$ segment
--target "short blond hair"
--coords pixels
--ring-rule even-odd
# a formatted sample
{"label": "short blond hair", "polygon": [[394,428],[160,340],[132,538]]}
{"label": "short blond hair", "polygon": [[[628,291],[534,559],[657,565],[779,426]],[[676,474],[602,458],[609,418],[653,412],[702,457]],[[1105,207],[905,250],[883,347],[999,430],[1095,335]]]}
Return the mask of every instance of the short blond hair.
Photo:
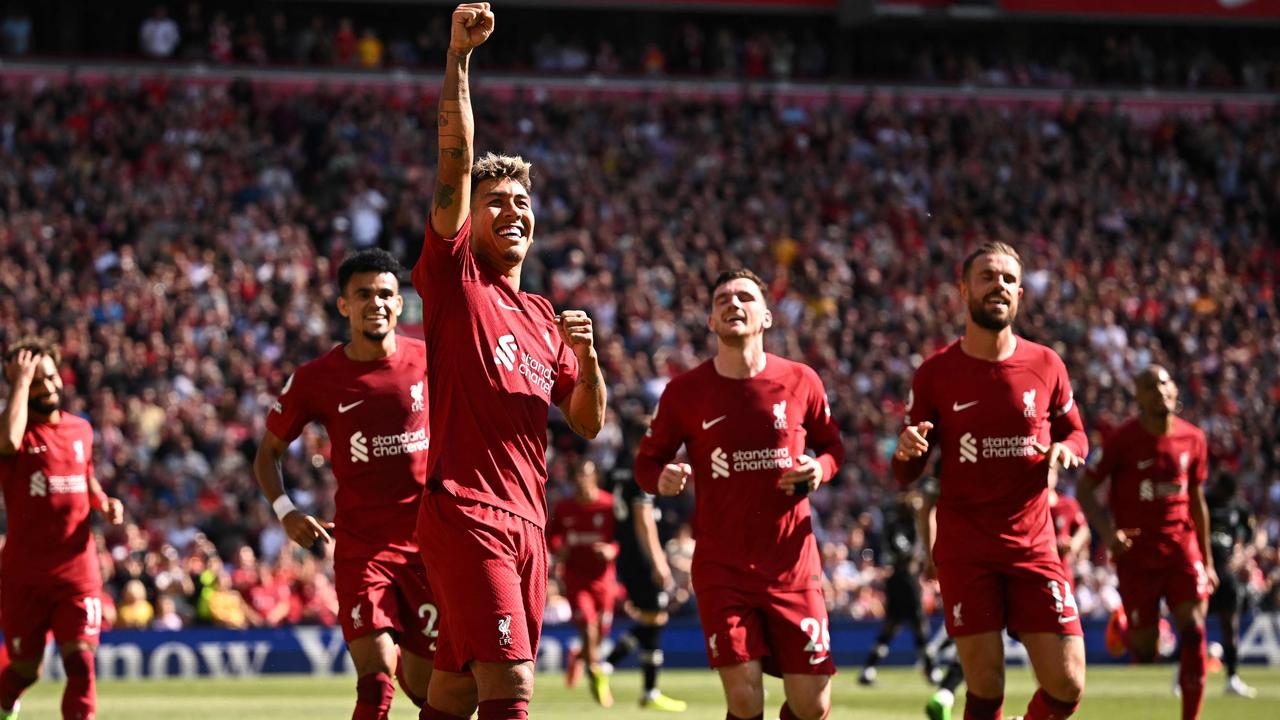
{"label": "short blond hair", "polygon": [[521,184],[527,191],[531,191],[531,172],[532,164],[517,155],[505,155],[489,152],[475,161],[471,171],[472,187],[476,188],[482,181],[509,178]]}

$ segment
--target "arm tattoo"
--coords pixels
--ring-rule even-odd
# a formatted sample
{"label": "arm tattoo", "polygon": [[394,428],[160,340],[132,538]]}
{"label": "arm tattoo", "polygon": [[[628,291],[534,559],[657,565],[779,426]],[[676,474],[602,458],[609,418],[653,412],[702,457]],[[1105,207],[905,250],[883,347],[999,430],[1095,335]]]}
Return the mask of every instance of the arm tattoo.
{"label": "arm tattoo", "polygon": [[592,390],[598,389],[602,381],[601,373],[598,368],[592,372],[580,376],[576,385],[585,386]]}
{"label": "arm tattoo", "polygon": [[456,190],[453,186],[445,184],[437,186],[436,193],[436,207],[442,209],[447,209],[453,204],[454,200],[453,196]]}
{"label": "arm tattoo", "polygon": [[464,154],[462,148],[441,148],[441,151],[452,159],[457,160],[461,159]]}

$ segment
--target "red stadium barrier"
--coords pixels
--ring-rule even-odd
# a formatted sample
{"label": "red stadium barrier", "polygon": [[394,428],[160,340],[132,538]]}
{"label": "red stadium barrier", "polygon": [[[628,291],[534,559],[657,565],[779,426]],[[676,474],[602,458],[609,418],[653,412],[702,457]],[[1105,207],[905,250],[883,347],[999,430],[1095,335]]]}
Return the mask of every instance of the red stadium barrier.
{"label": "red stadium barrier", "polygon": [[1033,13],[1067,15],[1099,15],[1113,17],[1197,17],[1227,19],[1273,18],[1280,19],[1280,4],[1271,0],[1001,0],[1000,5],[1003,10],[1012,13]]}

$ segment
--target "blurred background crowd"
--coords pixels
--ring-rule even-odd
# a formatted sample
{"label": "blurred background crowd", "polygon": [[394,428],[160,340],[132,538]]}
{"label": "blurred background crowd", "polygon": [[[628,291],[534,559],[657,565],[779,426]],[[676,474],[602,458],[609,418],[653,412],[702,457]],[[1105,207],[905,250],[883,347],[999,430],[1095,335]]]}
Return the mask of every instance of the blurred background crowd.
{"label": "blurred background crowd", "polygon": [[[1026,265],[1019,331],[1062,354],[1094,444],[1133,411],[1131,376],[1152,361],[1167,365],[1183,390],[1184,416],[1207,431],[1214,473],[1232,472],[1258,518],[1257,535],[1231,564],[1258,609],[1280,610],[1280,246],[1280,108],[1255,117],[1167,118],[1142,127],[1105,105],[1066,103],[1060,110],[1002,109],[969,103],[922,107],[879,96],[853,106],[804,107],[769,95],[704,101],[600,95],[565,102],[531,90],[505,102],[476,97],[477,147],[520,153],[533,161],[538,229],[523,288],[591,314],[611,398],[605,430],[587,445],[555,421],[549,458],[551,503],[570,493],[569,463],[585,454],[606,472],[626,462],[667,380],[710,356],[708,280],[727,267],[749,266],[766,278],[776,325],[765,338],[768,350],[812,365],[824,380],[847,444],[848,463],[813,499],[833,618],[875,619],[884,613],[885,515],[897,496],[888,465],[913,369],[963,327],[955,265],[981,238],[1001,239],[1021,248]],[[292,547],[256,487],[250,466],[266,413],[291,370],[346,338],[334,305],[336,264],[350,249],[382,245],[412,266],[425,225],[436,155],[434,86],[412,95],[334,89],[281,93],[243,82],[225,86],[149,81],[114,84],[9,85],[0,96],[0,345],[39,332],[62,343],[69,409],[93,421],[98,477],[127,507],[128,523],[103,535],[107,615],[118,627],[257,626],[336,621],[331,558]],[[299,507],[331,517],[334,487],[323,430],[313,426],[291,447],[284,464],[290,492]],[[660,499],[661,530],[687,613],[691,498]],[[1081,614],[1103,618],[1115,601],[1114,573],[1098,542],[1076,566]],[[208,53],[215,12],[196,34],[181,11],[173,53]],[[248,16],[227,22],[231,56],[240,57]],[[283,62],[296,62],[297,19],[287,16]],[[277,40],[270,17],[257,34],[273,62]],[[564,600],[552,593],[548,620],[569,618]],[[318,18],[326,37],[342,25]],[[414,330],[412,306],[401,325]]]}
{"label": "blurred background crowd", "polygon": [[[503,27],[520,30],[476,60],[485,71],[562,73],[571,75],[746,78],[808,81],[851,80],[1054,88],[1105,86],[1274,91],[1280,88],[1280,51],[1267,26],[1114,25],[1100,31],[1096,26],[1030,18],[994,23],[933,24],[885,19],[871,27],[848,27],[802,15],[747,16],[671,9],[628,13],[620,10],[516,6],[503,8]],[[199,0],[166,4],[134,0],[86,6],[73,16],[58,12],[56,4],[9,0],[0,21],[0,55],[41,58],[69,56],[286,67],[331,67],[372,70],[390,68],[434,70],[447,42],[447,11],[419,3],[364,3],[296,0],[203,2]]]}

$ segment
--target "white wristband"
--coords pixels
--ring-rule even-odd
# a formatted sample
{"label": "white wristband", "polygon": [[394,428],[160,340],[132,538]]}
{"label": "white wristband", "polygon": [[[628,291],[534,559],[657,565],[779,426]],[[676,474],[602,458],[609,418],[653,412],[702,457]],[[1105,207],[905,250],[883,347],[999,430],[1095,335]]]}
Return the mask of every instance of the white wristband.
{"label": "white wristband", "polygon": [[282,521],[289,513],[297,509],[287,494],[281,494],[277,499],[273,501],[272,506],[278,518]]}

